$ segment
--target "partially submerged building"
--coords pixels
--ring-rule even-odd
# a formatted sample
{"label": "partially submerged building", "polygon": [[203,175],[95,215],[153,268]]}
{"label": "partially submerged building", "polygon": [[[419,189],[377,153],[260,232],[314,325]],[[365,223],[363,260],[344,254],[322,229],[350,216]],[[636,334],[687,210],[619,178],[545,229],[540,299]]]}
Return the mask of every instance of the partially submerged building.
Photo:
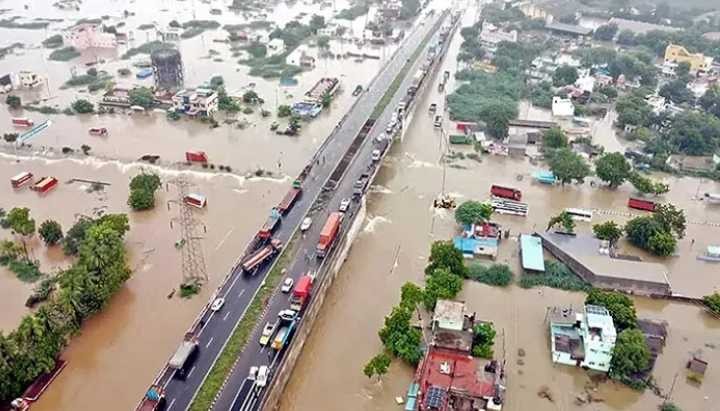
{"label": "partially submerged building", "polygon": [[501,229],[499,225],[495,223],[489,222],[488,223],[476,224],[465,226],[461,235],[453,237],[453,243],[455,248],[462,252],[464,257],[468,258],[472,258],[476,256],[488,256],[494,259],[496,258],[501,237]]}
{"label": "partially submerged building", "polygon": [[711,57],[707,57],[700,53],[691,53],[682,46],[673,44],[668,44],[665,51],[664,59],[666,63],[689,63],[691,71],[707,71],[711,68],[713,60]]}
{"label": "partially submerged building", "polygon": [[185,114],[191,116],[211,116],[218,110],[218,96],[214,89],[203,88],[185,89],[175,94],[172,98],[173,108],[176,112]]}
{"label": "partially submerged building", "polygon": [[525,234],[520,234],[520,251],[522,268],[526,271],[537,272],[545,272],[545,267],[543,253],[542,242],[541,238],[537,236]]}
{"label": "partially submerged building", "polygon": [[71,27],[62,33],[64,46],[71,46],[78,50],[84,50],[90,48],[113,48],[117,46],[115,34],[103,32],[101,24],[83,23]]}
{"label": "partially submerged building", "polygon": [[580,367],[606,373],[609,369],[617,334],[612,318],[605,307],[586,304],[584,313],[568,308],[554,307],[550,309],[549,316],[552,361],[556,363]]}

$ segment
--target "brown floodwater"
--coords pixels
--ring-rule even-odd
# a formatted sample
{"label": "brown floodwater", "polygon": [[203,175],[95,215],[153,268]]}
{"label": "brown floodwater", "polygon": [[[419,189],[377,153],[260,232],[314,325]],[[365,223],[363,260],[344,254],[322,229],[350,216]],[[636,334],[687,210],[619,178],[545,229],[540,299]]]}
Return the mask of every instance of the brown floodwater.
{"label": "brown floodwater", "polygon": [[[374,410],[396,410],[395,397],[404,395],[415,371],[396,359],[380,383],[361,374],[365,361],[383,349],[377,334],[385,317],[399,298],[399,287],[406,281],[422,283],[431,241],[448,239],[458,230],[452,212],[432,209],[432,200],[441,192],[443,179],[440,133],[434,130],[426,106],[443,99],[433,87],[422,96],[413,122],[403,142],[395,145],[369,197],[367,222],[328,295],[281,402],[281,410],[341,409]],[[493,321],[498,332],[495,348],[496,356],[507,360],[509,376],[506,409],[514,411],[587,409],[655,411],[662,400],[649,391],[641,394],[613,382],[594,386],[583,370],[551,364],[548,329],[545,319],[546,308],[555,305],[581,306],[585,295],[546,288],[525,290],[513,285],[505,290],[467,281],[460,297],[480,318]],[[627,184],[615,190],[593,187],[589,184],[548,187],[534,183],[530,175],[539,168],[527,160],[483,155],[480,160],[456,160],[446,168],[445,190],[460,200],[488,198],[491,183],[510,185],[521,189],[531,211],[527,218],[499,215],[492,218],[513,232],[510,239],[503,241],[497,261],[511,265],[515,273],[520,272],[516,234],[544,229],[549,217],[568,207],[583,207],[627,213],[626,202],[634,190]],[[669,322],[669,339],[652,375],[666,393],[677,375],[672,399],[684,409],[709,411],[717,409],[718,394],[714,390],[720,383],[720,373],[710,368],[701,386],[687,382],[683,368],[691,353],[700,352],[712,364],[720,361],[720,323],[692,305],[635,298],[639,316]],[[696,255],[720,237],[720,229],[701,222],[720,222],[720,207],[710,207],[695,199],[697,193],[720,190],[718,183],[691,178],[657,175],[671,185],[671,191],[663,198],[686,210],[689,222],[686,238],[680,241],[677,256],[657,261],[667,265],[673,290],[682,294],[703,295],[720,288],[719,267],[696,260]],[[591,125],[593,139],[612,151],[620,151],[624,145],[611,129],[612,115]],[[600,402],[577,406],[576,397],[589,389]],[[460,36],[454,38],[445,66],[452,70]],[[520,115],[538,119],[543,111],[525,106]],[[598,213],[594,223],[611,218],[623,223],[627,217]],[[623,243],[624,252],[655,260],[641,251]],[[553,395],[553,402],[538,397],[537,392],[545,385]],[[579,232],[591,233],[591,224],[579,224]],[[473,149],[452,148],[469,154]],[[526,352],[523,358],[517,354],[521,347]]]}

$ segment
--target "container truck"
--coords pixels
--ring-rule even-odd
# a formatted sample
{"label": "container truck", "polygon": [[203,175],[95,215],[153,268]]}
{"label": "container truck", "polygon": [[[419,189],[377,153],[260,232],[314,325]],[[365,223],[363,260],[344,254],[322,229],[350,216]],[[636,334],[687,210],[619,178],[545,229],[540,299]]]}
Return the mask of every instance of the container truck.
{"label": "container truck", "polygon": [[329,250],[330,250],[337,236],[342,218],[343,214],[339,212],[332,212],[329,216],[320,234],[320,238],[316,250],[316,254],[318,258],[324,258]]}
{"label": "container truck", "polygon": [[281,222],[281,214],[277,209],[273,208],[270,215],[261,228],[258,233],[258,238],[265,240],[269,239],[280,224]]}
{"label": "container truck", "polygon": [[294,204],[299,197],[301,193],[302,189],[298,187],[292,187],[288,192],[280,203],[277,207],[277,209],[281,214],[285,214]]}
{"label": "container truck", "polygon": [[279,351],[284,347],[292,336],[294,332],[296,323],[297,320],[288,321],[280,319],[283,323],[280,328],[276,334],[271,346],[274,350]]}
{"label": "container truck", "polygon": [[498,197],[505,198],[517,201],[520,201],[522,197],[522,194],[520,190],[508,187],[505,187],[497,185],[492,185],[490,190],[492,195]]}
{"label": "container truck", "polygon": [[654,212],[656,207],[656,203],[652,201],[643,199],[633,198],[629,198],[628,203],[628,207],[634,209],[642,210],[647,211]]}
{"label": "container truck", "polygon": [[154,411],[162,409],[165,402],[165,390],[161,386],[157,385],[152,385],[147,391],[144,397],[136,409],[136,411]]}
{"label": "container truck", "polygon": [[304,307],[309,299],[311,294],[313,278],[309,275],[303,275],[298,281],[293,291],[290,301],[290,309],[291,309],[299,313]]}
{"label": "container truck", "polygon": [[187,332],[183,341],[174,354],[168,363],[169,367],[176,370],[175,377],[179,379],[184,379],[186,376],[196,356],[198,349],[198,338],[191,332]]}
{"label": "container truck", "polygon": [[270,243],[249,256],[242,264],[242,269],[244,273],[253,274],[265,263],[278,253],[282,245],[280,241],[274,238]]}

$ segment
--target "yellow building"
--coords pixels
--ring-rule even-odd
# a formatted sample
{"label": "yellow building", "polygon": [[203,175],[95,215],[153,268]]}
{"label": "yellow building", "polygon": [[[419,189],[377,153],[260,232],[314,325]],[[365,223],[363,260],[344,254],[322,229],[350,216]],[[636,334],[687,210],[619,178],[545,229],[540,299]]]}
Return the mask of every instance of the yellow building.
{"label": "yellow building", "polygon": [[709,70],[711,63],[711,59],[707,58],[701,53],[690,53],[683,47],[678,45],[670,44],[666,47],[665,54],[665,62],[681,63],[686,62],[690,64],[691,71],[699,71],[697,70],[705,71]]}

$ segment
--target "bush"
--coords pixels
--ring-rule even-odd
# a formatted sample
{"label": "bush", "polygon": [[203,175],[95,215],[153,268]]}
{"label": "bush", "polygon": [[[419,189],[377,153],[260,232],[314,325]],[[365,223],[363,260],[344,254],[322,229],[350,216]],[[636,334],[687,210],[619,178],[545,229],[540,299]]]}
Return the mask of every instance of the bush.
{"label": "bush", "polygon": [[186,283],[180,285],[180,294],[181,298],[189,298],[196,294],[198,294],[201,288],[199,284],[195,283]]}
{"label": "bush", "polygon": [[6,101],[5,101],[9,108],[14,109],[18,109],[22,107],[22,102],[20,97],[18,96],[13,95],[9,95],[6,97]]}
{"label": "bush", "polygon": [[71,47],[66,47],[59,49],[54,50],[49,56],[49,60],[60,61],[68,61],[80,56],[82,54],[74,48],[70,46]]}
{"label": "bush", "polygon": [[545,273],[524,273],[521,277],[519,284],[522,288],[531,288],[539,286],[543,286],[572,291],[588,291],[593,287],[576,275],[564,264],[555,261],[545,260]]}
{"label": "bush", "polygon": [[8,269],[16,274],[17,278],[25,282],[34,282],[43,276],[36,262],[32,262],[24,259],[10,260],[8,264]]}
{"label": "bush", "polygon": [[490,266],[486,266],[480,263],[472,263],[468,268],[468,278],[479,282],[491,285],[504,287],[510,285],[513,279],[513,275],[509,266],[504,264],[494,264]]}
{"label": "bush", "polygon": [[94,111],[94,105],[90,102],[88,100],[82,99],[77,99],[79,100],[74,101],[71,106],[74,111],[81,114],[89,113],[93,113]]}
{"label": "bush", "polygon": [[51,246],[58,244],[62,240],[63,236],[61,225],[57,222],[53,220],[46,220],[41,224],[38,232],[41,238],[42,238],[46,245]]}
{"label": "bush", "polygon": [[52,49],[60,47],[63,45],[63,38],[61,34],[56,34],[42,41],[43,46],[47,48],[52,48]]}

